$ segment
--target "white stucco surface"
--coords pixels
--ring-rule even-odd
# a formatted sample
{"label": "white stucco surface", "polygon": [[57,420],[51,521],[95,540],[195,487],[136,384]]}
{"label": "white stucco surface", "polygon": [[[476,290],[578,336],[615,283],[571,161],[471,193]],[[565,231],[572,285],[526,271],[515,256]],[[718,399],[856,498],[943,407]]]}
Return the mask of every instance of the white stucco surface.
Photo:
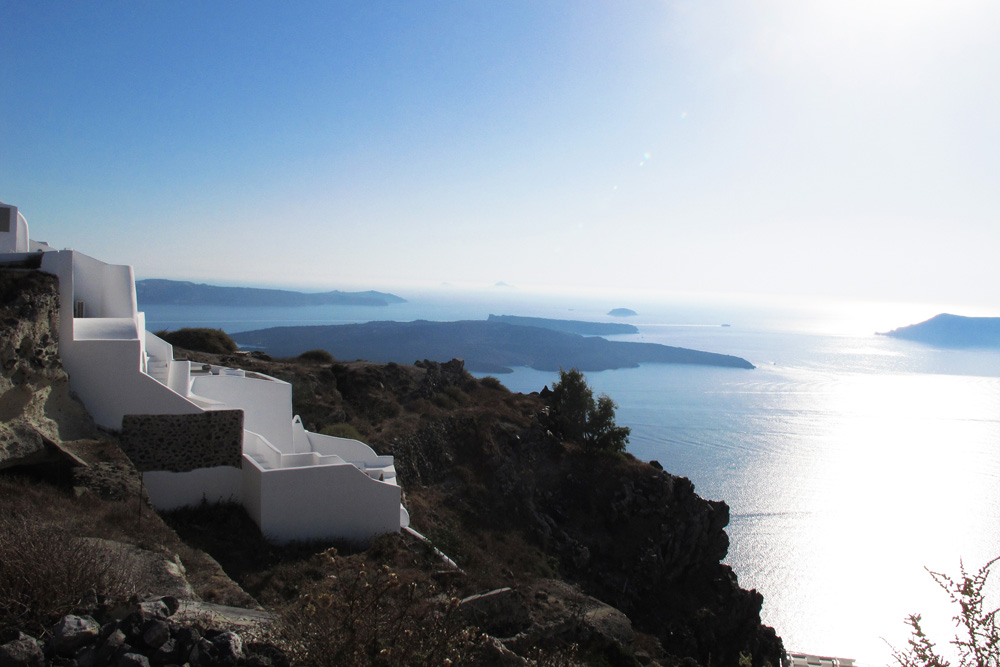
{"label": "white stucco surface", "polygon": [[260,526],[264,535],[275,541],[284,542],[296,539],[322,539],[335,537],[362,542],[380,534],[399,531],[401,493],[398,486],[375,481],[352,465],[334,465],[264,471],[261,475],[261,513]]}
{"label": "white stucco surface", "polygon": [[200,504],[203,500],[212,503],[232,501],[243,504],[243,475],[239,468],[228,466],[219,466],[180,473],[163,471],[155,471],[143,473],[143,481],[152,503],[157,509],[169,510]]}

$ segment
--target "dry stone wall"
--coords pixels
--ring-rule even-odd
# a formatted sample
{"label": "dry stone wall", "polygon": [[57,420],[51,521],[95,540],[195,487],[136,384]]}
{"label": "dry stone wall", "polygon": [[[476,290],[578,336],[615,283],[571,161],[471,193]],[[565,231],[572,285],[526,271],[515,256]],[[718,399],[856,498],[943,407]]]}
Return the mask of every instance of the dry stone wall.
{"label": "dry stone wall", "polygon": [[241,467],[244,414],[242,410],[218,410],[199,414],[179,415],[124,415],[121,438],[122,449],[140,471],[188,472],[196,469],[221,466]]}

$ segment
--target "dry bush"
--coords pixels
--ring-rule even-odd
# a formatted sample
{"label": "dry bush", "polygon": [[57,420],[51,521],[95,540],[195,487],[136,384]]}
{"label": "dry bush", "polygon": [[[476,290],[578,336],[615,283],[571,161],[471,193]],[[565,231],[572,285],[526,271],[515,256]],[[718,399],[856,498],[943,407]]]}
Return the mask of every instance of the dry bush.
{"label": "dry bush", "polygon": [[[1000,628],[996,622],[1000,608],[989,609],[985,604],[984,590],[992,567],[999,561],[999,557],[991,560],[972,575],[966,570],[964,563],[960,563],[960,577],[956,579],[947,574],[928,571],[939,587],[947,593],[952,603],[959,608],[953,619],[957,628],[956,635],[950,642],[955,648],[959,657],[958,667],[1000,667]],[[893,649],[893,658],[900,667],[948,667],[950,663],[938,651],[935,644],[922,630],[920,614],[911,614],[906,620],[912,631],[907,650]]]}
{"label": "dry bush", "polygon": [[328,574],[282,610],[281,634],[285,650],[294,662],[322,667],[359,667],[371,665],[437,665],[458,664],[482,642],[481,634],[462,623],[457,614],[458,600],[438,594],[433,585],[425,581],[413,580],[405,582],[387,565],[376,567],[353,558],[348,565],[337,564],[336,550],[331,549],[318,557],[327,561],[325,571],[338,574]]}
{"label": "dry bush", "polygon": [[139,575],[130,568],[127,560],[115,557],[105,548],[98,548],[91,542],[76,538],[64,529],[36,522],[20,512],[0,516],[0,629],[21,629],[36,633],[44,632],[55,619],[78,608],[85,599],[101,596],[111,601],[124,601],[132,595],[137,587]]}

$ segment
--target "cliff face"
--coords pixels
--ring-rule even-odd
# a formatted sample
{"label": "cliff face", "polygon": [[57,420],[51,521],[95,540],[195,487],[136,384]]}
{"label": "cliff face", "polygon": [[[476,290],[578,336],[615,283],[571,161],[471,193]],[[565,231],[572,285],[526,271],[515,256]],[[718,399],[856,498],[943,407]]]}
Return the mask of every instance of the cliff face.
{"label": "cliff face", "polygon": [[[678,660],[689,656],[702,665],[738,664],[741,656],[751,656],[754,665],[779,664],[783,646],[771,628],[760,625],[761,595],[740,588],[733,570],[719,562],[727,554],[729,509],[724,503],[700,499],[690,481],[631,458],[594,455],[554,439],[535,415],[518,423],[506,415],[480,411],[453,417],[408,435],[379,441],[377,448],[395,454],[402,483],[414,505],[411,509],[418,528],[451,541],[464,530],[465,540],[491,546],[498,542],[530,545],[540,550],[563,578],[580,586],[585,592],[625,612],[638,629],[657,638],[666,654]],[[489,559],[470,548],[465,560]],[[503,547],[489,546],[490,551],[503,553]],[[490,567],[504,567],[504,563],[486,564]],[[505,561],[519,557],[512,552]]]}
{"label": "cliff face", "polygon": [[91,436],[95,430],[92,420],[81,404],[70,395],[68,376],[63,369],[58,354],[58,325],[59,303],[56,277],[33,271],[0,270],[0,429],[0,468],[46,461],[57,455],[63,443]]}

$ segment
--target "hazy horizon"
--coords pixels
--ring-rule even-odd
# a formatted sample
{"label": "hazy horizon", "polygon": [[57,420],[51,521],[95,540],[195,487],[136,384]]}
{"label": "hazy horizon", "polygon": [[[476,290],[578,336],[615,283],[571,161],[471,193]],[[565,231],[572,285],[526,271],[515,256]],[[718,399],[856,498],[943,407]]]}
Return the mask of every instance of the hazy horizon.
{"label": "hazy horizon", "polygon": [[289,7],[263,2],[132,4],[5,3],[1,7],[0,73],[8,102],[0,113],[0,200],[20,207],[36,239],[135,267],[137,277],[274,287],[347,290],[508,283],[521,289],[771,294],[825,299],[957,304],[982,312],[1000,305],[994,255],[1000,244],[997,188],[1000,98],[993,83],[1000,68],[1000,42],[993,34],[1000,6],[987,2],[698,2],[680,0],[630,3],[298,3]]}

